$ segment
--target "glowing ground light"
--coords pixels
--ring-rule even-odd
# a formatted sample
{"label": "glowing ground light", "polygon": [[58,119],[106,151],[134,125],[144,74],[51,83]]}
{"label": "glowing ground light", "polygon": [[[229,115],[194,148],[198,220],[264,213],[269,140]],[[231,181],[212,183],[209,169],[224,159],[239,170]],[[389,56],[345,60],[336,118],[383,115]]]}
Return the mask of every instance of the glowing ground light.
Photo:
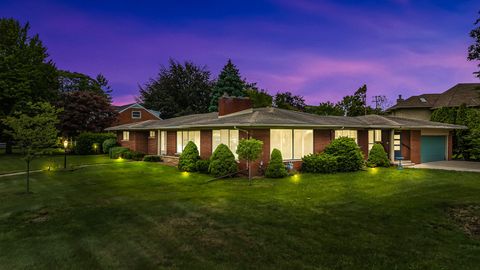
{"label": "glowing ground light", "polygon": [[300,175],[298,174],[293,174],[295,175],[291,176],[292,182],[297,183],[299,183],[300,179]]}
{"label": "glowing ground light", "polygon": [[123,158],[121,157],[119,157],[115,160],[118,162],[119,162],[123,161]]}
{"label": "glowing ground light", "polygon": [[189,172],[185,172],[187,171],[183,172],[182,173],[183,178],[184,177],[188,177],[190,175]]}
{"label": "glowing ground light", "polygon": [[374,174],[378,173],[378,168],[374,167],[375,168],[370,168],[369,172],[372,174]]}

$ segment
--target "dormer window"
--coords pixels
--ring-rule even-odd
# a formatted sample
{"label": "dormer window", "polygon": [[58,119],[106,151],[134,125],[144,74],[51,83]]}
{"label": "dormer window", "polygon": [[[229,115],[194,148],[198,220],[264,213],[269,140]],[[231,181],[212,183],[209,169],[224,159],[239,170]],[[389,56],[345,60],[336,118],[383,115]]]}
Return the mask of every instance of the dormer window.
{"label": "dormer window", "polygon": [[140,119],[141,117],[141,111],[132,111],[131,115],[132,119]]}
{"label": "dormer window", "polygon": [[421,97],[420,96],[420,100],[422,103],[426,103],[427,101],[425,98]]}

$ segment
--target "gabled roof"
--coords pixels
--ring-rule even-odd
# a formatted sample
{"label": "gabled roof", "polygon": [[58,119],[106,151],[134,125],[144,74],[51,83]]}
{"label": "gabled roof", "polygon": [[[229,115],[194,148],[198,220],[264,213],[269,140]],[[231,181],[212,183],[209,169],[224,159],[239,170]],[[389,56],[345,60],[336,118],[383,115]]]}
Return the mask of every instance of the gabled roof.
{"label": "gabled roof", "polygon": [[237,113],[230,115],[219,117],[217,112],[190,115],[163,120],[150,120],[137,123],[128,124],[107,128],[107,130],[140,130],[163,129],[227,128],[260,128],[264,127],[289,128],[336,128],[340,129],[345,128],[426,128],[449,129],[461,129],[466,127],[460,126],[428,121],[406,119],[394,117],[374,115],[361,116],[357,117],[335,116],[322,116],[301,112],[267,107],[269,108],[258,108],[246,110],[242,113]]}
{"label": "gabled roof", "polygon": [[129,104],[117,106],[111,106],[119,113],[120,113],[130,108],[134,108],[143,109],[147,111],[158,118],[161,119],[160,116],[160,112],[158,111],[153,110],[145,108],[144,106],[138,103],[131,103]]}
{"label": "gabled roof", "polygon": [[387,109],[388,112],[396,109],[409,108],[424,108],[435,109],[443,107],[457,107],[465,103],[469,107],[476,107],[480,106],[480,83],[460,83],[440,94],[425,94],[411,97],[402,101],[397,101],[397,104]]}

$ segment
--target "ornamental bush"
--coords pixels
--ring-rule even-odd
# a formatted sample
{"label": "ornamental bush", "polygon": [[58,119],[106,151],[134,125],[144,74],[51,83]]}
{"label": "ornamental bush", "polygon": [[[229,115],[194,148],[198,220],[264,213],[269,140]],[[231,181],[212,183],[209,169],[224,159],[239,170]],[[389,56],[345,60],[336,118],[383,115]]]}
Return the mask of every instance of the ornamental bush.
{"label": "ornamental bush", "polygon": [[190,141],[189,141],[185,147],[179,158],[178,169],[182,171],[192,172],[196,171],[196,168],[197,162],[200,158],[198,149],[194,142]]}
{"label": "ornamental bush", "polygon": [[210,158],[209,173],[217,177],[229,175],[238,172],[238,165],[233,154],[228,147],[224,144],[220,144],[215,150]]}
{"label": "ornamental bush", "polygon": [[345,171],[343,172],[352,171],[356,171],[362,169],[364,165],[364,157],[359,147],[356,143],[354,139],[344,137],[340,137],[340,138],[333,140],[325,149],[324,153],[332,155],[337,158],[338,171]]}
{"label": "ornamental bush", "polygon": [[265,172],[265,176],[271,178],[280,178],[284,177],[288,175],[288,173],[283,162],[282,154],[281,154],[280,150],[276,149],[273,149],[271,155],[270,161],[267,167]]}
{"label": "ornamental bush", "polygon": [[109,153],[110,148],[117,146],[117,142],[116,139],[112,138],[105,140],[102,145],[102,150],[105,154]]}
{"label": "ornamental bush", "polygon": [[302,158],[302,172],[319,173],[333,173],[338,171],[337,157],[324,153],[319,154],[311,154],[306,156]]}
{"label": "ornamental bush", "polygon": [[388,156],[382,144],[376,143],[375,143],[369,153],[367,164],[368,167],[388,167],[390,166],[390,162],[388,158]]}
{"label": "ornamental bush", "polygon": [[204,173],[208,173],[210,162],[209,158],[204,160],[200,159],[201,160],[197,160],[196,165],[196,170],[199,172]]}
{"label": "ornamental bush", "polygon": [[110,147],[109,154],[110,158],[115,159],[121,157],[123,153],[129,151],[129,149],[125,147],[112,147],[111,149]]}
{"label": "ornamental bush", "polygon": [[131,151],[129,150],[122,153],[122,158],[131,160],[140,161],[144,159],[145,154],[140,152],[135,151]]}
{"label": "ornamental bush", "polygon": [[76,154],[84,155],[88,154],[103,153],[102,149],[94,149],[95,144],[101,148],[104,141],[108,139],[116,139],[115,135],[111,133],[98,133],[86,132],[78,135],[76,139],[76,143],[74,149]]}
{"label": "ornamental bush", "polygon": [[148,162],[161,162],[162,160],[162,159],[160,156],[156,155],[146,155],[145,157],[144,155],[143,161]]}

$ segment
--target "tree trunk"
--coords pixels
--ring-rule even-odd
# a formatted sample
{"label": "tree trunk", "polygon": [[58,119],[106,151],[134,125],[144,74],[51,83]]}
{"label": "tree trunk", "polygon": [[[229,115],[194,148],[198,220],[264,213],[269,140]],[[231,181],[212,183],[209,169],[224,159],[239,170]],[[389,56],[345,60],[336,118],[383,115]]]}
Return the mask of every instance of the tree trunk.
{"label": "tree trunk", "polygon": [[252,185],[251,168],[251,166],[250,161],[247,160],[248,173],[249,181],[249,185]]}
{"label": "tree trunk", "polygon": [[12,148],[12,143],[11,141],[7,141],[6,144],[5,153],[7,154],[11,154],[13,153]]}
{"label": "tree trunk", "polygon": [[27,160],[27,175],[26,182],[27,186],[26,191],[28,195],[29,192],[29,181],[30,165],[30,160]]}

